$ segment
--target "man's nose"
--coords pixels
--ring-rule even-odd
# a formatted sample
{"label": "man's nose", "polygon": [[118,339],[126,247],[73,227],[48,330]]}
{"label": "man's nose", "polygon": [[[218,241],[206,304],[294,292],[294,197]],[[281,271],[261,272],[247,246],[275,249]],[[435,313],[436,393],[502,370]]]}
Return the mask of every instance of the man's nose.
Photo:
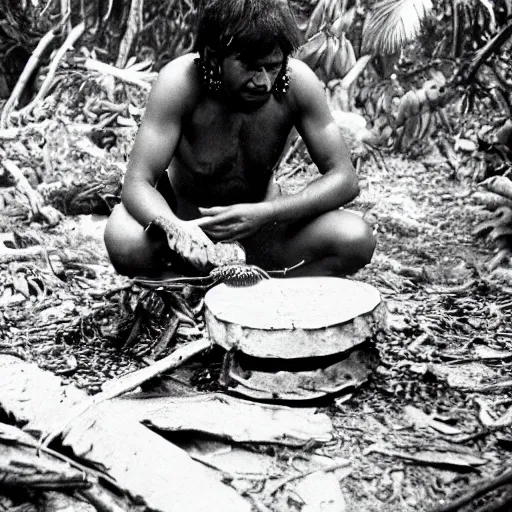
{"label": "man's nose", "polygon": [[268,72],[263,68],[262,67],[255,75],[252,81],[253,81],[254,85],[259,88],[264,88],[267,93],[271,90],[272,85]]}

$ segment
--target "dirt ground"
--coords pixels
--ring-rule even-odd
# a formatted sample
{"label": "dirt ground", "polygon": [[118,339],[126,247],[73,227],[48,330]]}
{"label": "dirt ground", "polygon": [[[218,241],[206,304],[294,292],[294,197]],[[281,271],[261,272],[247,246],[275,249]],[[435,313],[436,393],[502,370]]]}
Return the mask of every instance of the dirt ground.
{"label": "dirt ground", "polygon": [[[379,165],[371,159],[360,168],[362,194],[348,207],[360,212],[374,227],[378,243],[372,263],[352,277],[377,286],[389,310],[389,329],[375,340],[382,361],[368,383],[348,397],[336,398],[320,408],[332,418],[336,434],[331,443],[302,450],[274,449],[284,471],[295,472],[295,462],[308,452],[350,461],[349,467],[336,472],[348,512],[435,511],[508,467],[512,445],[511,421],[498,422],[512,404],[510,374],[512,359],[511,296],[507,282],[490,275],[485,265],[493,256],[490,248],[471,233],[475,225],[490,214],[472,200],[472,187],[456,180],[452,169],[432,154],[415,161],[387,155]],[[15,353],[61,376],[64,382],[97,392],[105,380],[141,367],[140,352],[119,350],[120,332],[126,332],[137,296],[128,280],[116,275],[109,263],[101,238],[106,218],[90,216],[67,216],[54,228],[35,223],[25,225],[2,216],[1,223],[5,237],[14,233],[14,245],[27,247],[43,245],[66,254],[64,271],[49,268],[48,255],[0,265],[4,287],[0,299],[0,353]],[[512,510],[512,504],[496,509],[496,502],[512,494],[511,488],[503,488],[457,510],[469,511]],[[211,375],[220,364],[215,355],[197,360],[196,387],[212,385]],[[283,491],[269,507],[272,511],[301,510],[301,504]],[[313,176],[310,167],[287,179],[287,189],[297,190]],[[14,285],[21,276],[28,287],[23,293],[23,284]],[[9,283],[14,293],[6,293]]]}

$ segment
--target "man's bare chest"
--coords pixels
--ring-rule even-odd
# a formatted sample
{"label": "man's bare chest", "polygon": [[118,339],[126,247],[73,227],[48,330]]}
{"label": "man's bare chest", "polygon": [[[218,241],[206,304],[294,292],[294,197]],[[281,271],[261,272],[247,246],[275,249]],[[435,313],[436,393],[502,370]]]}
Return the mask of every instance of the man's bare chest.
{"label": "man's bare chest", "polygon": [[251,173],[257,169],[264,174],[275,165],[281,153],[293,124],[290,115],[282,108],[271,108],[272,105],[250,113],[231,112],[208,105],[198,107],[189,118],[184,120],[182,128],[182,135],[179,148],[178,157],[194,174],[219,178],[232,174]]}

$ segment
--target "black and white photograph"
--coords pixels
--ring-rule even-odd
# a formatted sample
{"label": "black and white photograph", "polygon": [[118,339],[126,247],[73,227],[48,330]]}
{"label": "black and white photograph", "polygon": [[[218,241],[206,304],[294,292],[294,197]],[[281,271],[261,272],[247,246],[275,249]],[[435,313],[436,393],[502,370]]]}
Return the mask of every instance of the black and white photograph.
{"label": "black and white photograph", "polygon": [[512,512],[512,0],[0,0],[0,512]]}

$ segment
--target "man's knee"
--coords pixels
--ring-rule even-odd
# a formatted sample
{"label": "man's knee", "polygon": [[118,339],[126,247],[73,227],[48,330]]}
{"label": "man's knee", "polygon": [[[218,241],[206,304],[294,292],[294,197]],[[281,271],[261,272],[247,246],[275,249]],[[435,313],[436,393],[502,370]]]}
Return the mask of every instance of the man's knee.
{"label": "man's knee", "polygon": [[376,241],[370,226],[357,214],[344,211],[331,212],[331,226],[335,224],[332,231],[333,252],[339,256],[340,265],[349,272],[355,271],[370,263],[376,246]]}
{"label": "man's knee", "polygon": [[375,250],[376,242],[372,229],[363,219],[358,216],[358,220],[353,222],[350,232],[350,240],[352,244],[355,259],[359,262],[361,267],[367,265],[371,260]]}
{"label": "man's knee", "polygon": [[135,275],[143,269],[151,266],[155,250],[151,245],[143,229],[126,211],[122,205],[117,205],[109,217],[104,234],[104,240],[111,263],[115,269],[119,274],[131,276]]}
{"label": "man's knee", "polygon": [[117,272],[123,275],[129,274],[129,262],[131,258],[130,252],[130,245],[126,239],[123,218],[122,205],[117,205],[112,212],[107,222],[104,234],[104,242],[111,262]]}

